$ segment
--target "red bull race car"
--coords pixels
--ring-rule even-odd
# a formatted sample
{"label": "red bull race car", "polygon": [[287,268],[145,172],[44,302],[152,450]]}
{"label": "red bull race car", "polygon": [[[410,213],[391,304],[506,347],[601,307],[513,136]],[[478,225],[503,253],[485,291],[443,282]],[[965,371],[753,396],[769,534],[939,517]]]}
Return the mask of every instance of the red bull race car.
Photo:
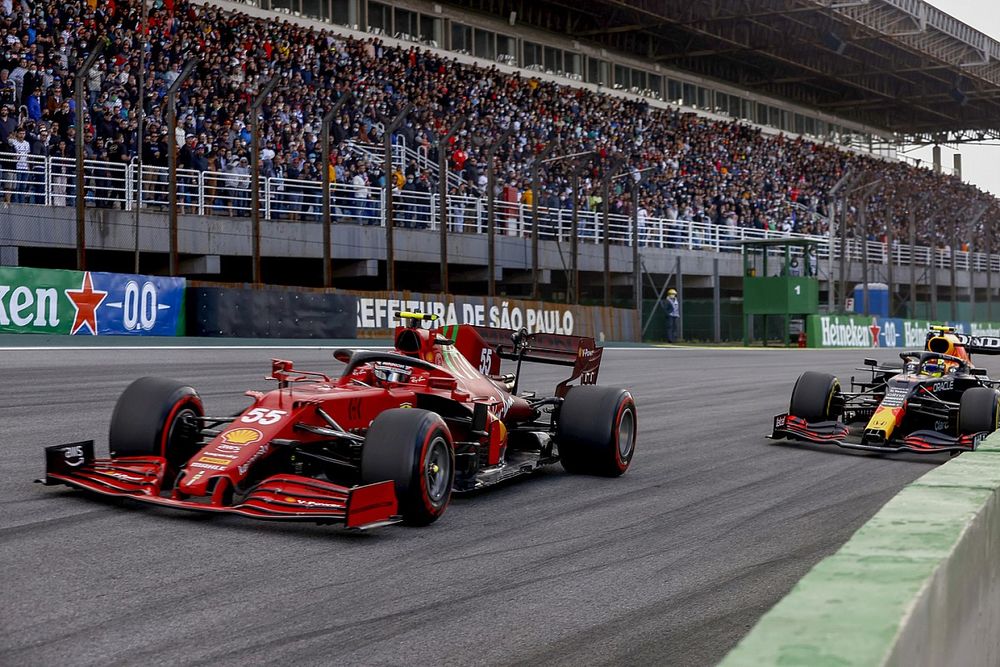
{"label": "red bull race car", "polygon": [[[404,324],[396,328],[394,351],[336,350],[333,357],[345,364],[339,377],[294,368],[290,361],[273,360],[270,377],[278,386],[270,392],[247,391],[252,404],[234,417],[206,416],[199,393],[182,382],[154,377],[139,378],[124,390],[114,409],[110,422],[109,458],[95,458],[93,440],[46,447],[45,485],[64,484],[91,492],[187,510],[236,514],[254,518],[334,523],[360,529],[400,522],[425,526],[442,516],[453,493],[480,489],[558,462],[569,472],[616,476],[626,472],[633,456],[637,432],[636,405],[628,390],[596,386],[603,349],[592,338],[466,326],[433,327],[436,316],[397,312]],[[547,397],[517,390],[522,361],[562,365],[573,370]],[[500,374],[501,358],[516,362],[514,373]]]}
{"label": "red bull race car", "polygon": [[1000,338],[971,336],[959,333],[950,327],[932,327],[927,336],[924,350],[900,353],[902,364],[882,365],[871,359],[865,360],[865,370],[872,374],[868,381],[857,381],[851,377],[851,391],[843,391],[839,380],[832,375],[811,371],[802,374],[794,385],[788,412],[774,417],[771,438],[803,441],[882,453],[909,452],[930,453],[971,451],[1000,425],[1000,383],[989,378],[985,370],[973,366],[970,355],[974,353],[1000,354]]}

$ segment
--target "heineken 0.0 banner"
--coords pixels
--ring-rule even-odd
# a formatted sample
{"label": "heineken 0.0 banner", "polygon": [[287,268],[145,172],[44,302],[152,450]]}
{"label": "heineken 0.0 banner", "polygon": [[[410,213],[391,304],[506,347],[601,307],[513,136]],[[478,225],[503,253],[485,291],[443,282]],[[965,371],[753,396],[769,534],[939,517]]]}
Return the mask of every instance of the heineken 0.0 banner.
{"label": "heineken 0.0 banner", "polygon": [[807,319],[807,339],[809,347],[846,347],[869,348],[877,347],[919,349],[924,346],[930,326],[952,326],[957,332],[978,336],[1000,335],[1000,324],[996,323],[956,321],[905,320],[900,318],[886,318],[874,316],[842,315],[810,315]]}
{"label": "heineken 0.0 banner", "polygon": [[36,333],[82,335],[144,335],[175,336],[184,334],[184,302],[185,280],[181,278],[12,267],[0,267],[0,333]]}

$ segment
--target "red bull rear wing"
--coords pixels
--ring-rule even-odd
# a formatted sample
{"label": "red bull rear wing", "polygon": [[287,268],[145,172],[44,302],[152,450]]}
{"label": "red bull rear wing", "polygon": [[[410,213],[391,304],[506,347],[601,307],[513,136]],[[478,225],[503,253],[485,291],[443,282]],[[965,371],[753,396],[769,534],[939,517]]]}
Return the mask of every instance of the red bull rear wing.
{"label": "red bull rear wing", "polygon": [[958,343],[964,347],[968,353],[977,354],[1000,354],[1000,337],[982,336],[975,336],[959,333],[955,333]]}

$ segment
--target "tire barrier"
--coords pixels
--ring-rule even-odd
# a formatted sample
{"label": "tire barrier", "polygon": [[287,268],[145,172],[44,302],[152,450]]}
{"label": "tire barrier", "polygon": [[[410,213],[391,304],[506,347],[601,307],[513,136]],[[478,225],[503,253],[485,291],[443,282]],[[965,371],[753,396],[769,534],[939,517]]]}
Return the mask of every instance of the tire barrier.
{"label": "tire barrier", "polygon": [[920,666],[1000,664],[1000,510],[1000,432],[993,433],[975,450],[932,470],[897,494],[836,553],[817,564],[782,600],[769,611],[720,664],[728,667],[762,665],[879,665]]}

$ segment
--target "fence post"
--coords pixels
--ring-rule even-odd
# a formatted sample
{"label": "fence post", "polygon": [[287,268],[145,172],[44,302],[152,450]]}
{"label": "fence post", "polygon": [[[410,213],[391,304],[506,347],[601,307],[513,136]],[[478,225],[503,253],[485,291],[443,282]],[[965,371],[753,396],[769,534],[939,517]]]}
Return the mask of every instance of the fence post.
{"label": "fence post", "polygon": [[261,258],[260,220],[260,150],[259,111],[268,96],[277,84],[280,78],[277,72],[272,70],[270,78],[258,90],[250,107],[251,123],[251,204],[252,244],[253,257],[252,262],[252,277],[255,284],[262,283]]}
{"label": "fence post", "polygon": [[134,183],[133,170],[134,162],[130,162],[124,166],[124,189],[123,210],[127,212],[132,210],[133,206],[132,188]]}
{"label": "fence post", "polygon": [[[438,166],[439,206],[440,264],[440,288],[443,293],[448,292],[449,282],[447,236],[449,231],[448,226],[449,215],[447,194],[448,188],[448,150],[450,140],[463,124],[467,121],[467,117],[461,117],[450,127],[448,131],[438,142],[438,154],[439,162]],[[432,215],[432,220],[436,219]]]}
{"label": "fence post", "polygon": [[611,302],[610,251],[610,187],[613,174],[619,170],[624,162],[624,157],[618,156],[612,160],[608,169],[603,175],[603,189],[602,196],[604,209],[603,210],[603,278],[604,306],[610,306]]}
{"label": "fence post", "polygon": [[265,214],[264,216],[265,220],[272,220],[271,207],[271,176],[264,179],[264,202]]}
{"label": "fence post", "polygon": [[332,222],[330,198],[331,194],[329,161],[330,153],[330,128],[333,118],[353,95],[352,91],[348,90],[342,94],[335,104],[324,116],[322,120],[321,142],[322,200],[321,204],[323,232],[323,281],[325,287],[332,287],[332,251],[331,247],[332,237]]}
{"label": "fence post", "polygon": [[386,260],[386,273],[387,291],[395,291],[394,223],[393,198],[393,182],[394,178],[393,163],[394,144],[392,142],[392,135],[398,128],[412,109],[412,103],[408,103],[402,111],[384,128],[384,186],[383,190],[384,208],[384,215],[386,227],[386,240],[385,244]]}
{"label": "fence post", "polygon": [[85,82],[90,70],[104,48],[104,42],[99,40],[94,48],[75,75],[76,133],[75,139],[76,149],[76,182],[75,187],[76,223],[77,270],[86,270],[86,239],[85,216],[86,177],[84,159],[84,130],[83,119]]}
{"label": "fence post", "polygon": [[498,149],[505,144],[514,131],[514,127],[512,123],[489,148],[486,153],[487,167],[487,196],[488,200],[487,239],[487,274],[488,296],[495,296],[496,291],[495,270],[495,234],[496,230],[495,219],[496,204],[495,199],[495,156]]}
{"label": "fence post", "polygon": [[206,192],[205,185],[206,171],[199,171],[197,179],[198,183],[198,215],[205,215],[205,206]]}
{"label": "fence post", "polygon": [[434,193],[421,193],[427,195],[428,199],[429,212],[430,216],[429,223],[429,230],[433,231],[436,229],[436,225],[440,224],[438,218],[439,208],[443,210],[443,209]]}
{"label": "fence post", "polygon": [[51,166],[52,158],[45,158],[44,179],[44,203],[47,207],[52,205],[52,171]]}

